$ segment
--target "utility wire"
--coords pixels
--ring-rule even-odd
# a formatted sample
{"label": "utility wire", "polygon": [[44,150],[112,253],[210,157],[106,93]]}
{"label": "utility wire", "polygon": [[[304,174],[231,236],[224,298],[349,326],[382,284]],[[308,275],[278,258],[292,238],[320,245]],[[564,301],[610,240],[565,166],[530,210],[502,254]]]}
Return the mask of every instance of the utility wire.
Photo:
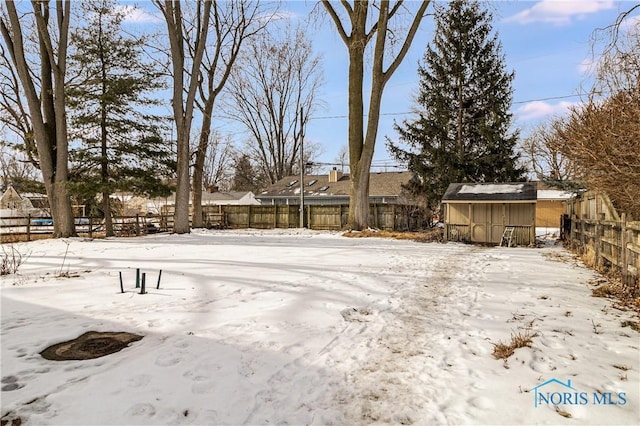
{"label": "utility wire", "polygon": [[[582,92],[582,94],[567,95],[550,97],[533,99],[512,102],[513,105],[525,104],[525,103],[546,101],[572,98],[584,96],[589,95]],[[334,116],[310,117],[309,120],[341,119],[349,117],[346,115],[336,115]],[[404,112],[396,112],[380,113],[379,116],[394,116],[412,114],[416,111],[406,111]],[[363,117],[369,117],[366,113]]]}

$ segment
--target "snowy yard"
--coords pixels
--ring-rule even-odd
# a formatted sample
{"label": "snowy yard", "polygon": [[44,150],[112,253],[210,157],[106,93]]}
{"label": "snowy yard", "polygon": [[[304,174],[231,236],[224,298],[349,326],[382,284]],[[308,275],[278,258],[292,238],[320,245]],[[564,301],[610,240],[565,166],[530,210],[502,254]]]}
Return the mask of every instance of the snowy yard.
{"label": "snowy yard", "polygon": [[[592,272],[578,265],[563,248],[492,248],[455,244],[428,244],[372,238],[351,240],[333,232],[246,230],[84,241],[79,239],[37,241],[19,247],[30,255],[17,276],[3,277],[1,300],[2,421],[20,418],[23,425],[244,424],[323,424],[354,425],[376,423],[407,424],[637,424],[640,414],[640,334],[620,323],[639,318],[611,307],[611,300],[591,297]],[[47,361],[38,354],[49,345],[69,340],[89,331],[128,331],[145,337],[119,352],[90,361]],[[512,334],[534,334],[530,348],[519,348],[506,361],[492,357],[493,344],[510,342]],[[147,273],[147,295],[138,294],[135,289],[135,267]],[[126,293],[120,294],[118,272],[123,274]],[[161,289],[155,289],[160,268],[162,272]]]}

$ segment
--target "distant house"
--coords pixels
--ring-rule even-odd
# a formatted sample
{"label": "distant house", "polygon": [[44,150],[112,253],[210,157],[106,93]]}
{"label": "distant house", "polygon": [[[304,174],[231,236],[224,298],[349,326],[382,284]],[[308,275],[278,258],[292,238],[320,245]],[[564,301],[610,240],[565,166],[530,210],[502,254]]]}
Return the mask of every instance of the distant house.
{"label": "distant house", "polygon": [[45,216],[49,215],[49,205],[47,196],[45,194],[27,193],[19,194],[10,183],[0,197],[0,210],[2,210],[3,216],[17,216],[30,214],[33,216]]}
{"label": "distant house", "polygon": [[446,240],[479,243],[496,244],[500,243],[506,227],[513,227],[515,243],[519,245],[528,245],[535,242],[537,188],[536,183],[528,182],[521,183],[454,183],[450,184],[442,200],[444,206],[445,228]]}
{"label": "distant house", "polygon": [[258,205],[261,203],[256,198],[254,193],[250,191],[232,191],[226,192],[208,191],[202,193],[202,205]]}
{"label": "distant house", "polygon": [[[337,170],[331,170],[328,174],[318,175],[306,175],[303,182],[304,194],[304,204],[309,205],[349,205],[350,176]],[[370,174],[370,180],[369,199],[371,204],[404,204],[408,202],[403,186],[408,183],[414,176],[412,172],[381,172]],[[300,176],[290,176],[284,178],[272,185],[266,190],[254,197],[264,205],[299,205],[301,188],[300,181]]]}
{"label": "distant house", "polygon": [[[209,206],[234,205],[259,205],[260,203],[256,198],[253,192],[249,191],[239,191],[221,192],[214,190],[207,190],[202,193],[202,206]],[[145,208],[146,212],[156,214],[170,212],[175,204],[175,192],[168,197],[160,197],[147,200]],[[190,204],[192,199],[192,194],[190,197]]]}
{"label": "distant house", "polygon": [[8,185],[8,186],[0,198],[0,209],[7,210],[21,210],[30,209],[33,207],[28,199],[23,199],[13,187],[12,185]]}

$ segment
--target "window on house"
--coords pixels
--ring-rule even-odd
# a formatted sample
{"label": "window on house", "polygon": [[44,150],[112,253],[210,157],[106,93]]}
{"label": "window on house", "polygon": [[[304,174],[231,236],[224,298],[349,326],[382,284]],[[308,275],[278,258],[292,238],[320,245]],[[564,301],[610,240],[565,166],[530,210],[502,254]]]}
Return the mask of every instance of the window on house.
{"label": "window on house", "polygon": [[307,183],[307,186],[311,186],[315,184],[316,182],[317,184],[317,179],[315,179],[311,180],[311,181]]}
{"label": "window on house", "polygon": [[324,192],[325,191],[329,189],[329,186],[323,186],[319,188],[319,190]]}
{"label": "window on house", "polygon": [[294,180],[290,182],[287,186],[287,187],[291,187],[295,185],[298,181],[299,180]]}

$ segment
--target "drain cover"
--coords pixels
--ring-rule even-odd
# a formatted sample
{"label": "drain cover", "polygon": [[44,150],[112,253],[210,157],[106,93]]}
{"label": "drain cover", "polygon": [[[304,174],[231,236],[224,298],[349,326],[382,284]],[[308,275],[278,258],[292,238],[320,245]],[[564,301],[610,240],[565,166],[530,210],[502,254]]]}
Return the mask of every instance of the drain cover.
{"label": "drain cover", "polygon": [[45,349],[40,353],[45,359],[58,361],[73,360],[82,360],[98,358],[104,356],[120,351],[131,343],[142,339],[142,336],[126,332],[103,332],[89,331],[75,339],[53,345]]}

